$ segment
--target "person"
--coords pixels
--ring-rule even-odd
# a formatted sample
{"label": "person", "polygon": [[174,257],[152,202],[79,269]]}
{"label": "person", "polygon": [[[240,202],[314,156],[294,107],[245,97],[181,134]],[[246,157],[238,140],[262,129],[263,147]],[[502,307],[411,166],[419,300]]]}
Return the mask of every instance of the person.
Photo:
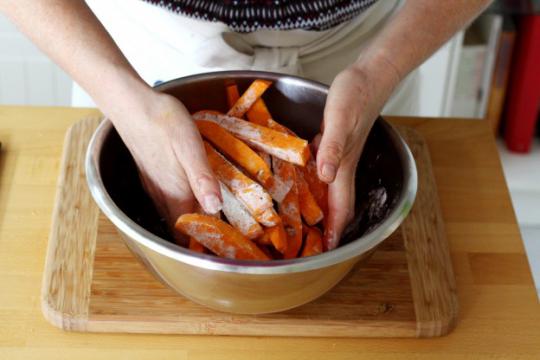
{"label": "person", "polygon": [[390,112],[403,113],[414,108],[415,69],[453,35],[467,24],[489,4],[490,0],[321,0],[311,1],[263,0],[230,0],[226,1],[192,0],[149,1],[135,0],[89,0],[88,4],[81,0],[0,0],[0,9],[47,54],[65,70],[91,97],[95,103],[112,122],[135,159],[145,188],[170,224],[182,213],[192,211],[196,199],[208,213],[220,212],[222,200],[218,183],[208,165],[201,139],[188,111],[178,99],[155,90],[151,85],[158,81],[199,72],[229,69],[260,69],[300,75],[331,84],[324,112],[316,157],[318,175],[322,181],[329,183],[329,211],[325,241],[335,243],[353,214],[355,170],[366,138],[375,119],[384,107]]}

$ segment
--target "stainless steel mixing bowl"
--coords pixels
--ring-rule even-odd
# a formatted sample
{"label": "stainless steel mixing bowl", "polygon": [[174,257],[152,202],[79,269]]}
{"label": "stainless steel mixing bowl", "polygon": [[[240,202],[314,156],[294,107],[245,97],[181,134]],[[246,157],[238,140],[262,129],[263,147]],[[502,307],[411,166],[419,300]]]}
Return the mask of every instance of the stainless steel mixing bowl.
{"label": "stainless steel mixing bowl", "polygon": [[[392,126],[382,119],[378,119],[369,137],[358,167],[356,184],[357,188],[355,220],[347,230],[338,249],[313,257],[265,262],[231,260],[192,252],[173,243],[151,202],[142,189],[133,160],[109,120],[103,121],[93,136],[87,152],[86,171],[89,188],[98,206],[116,227],[127,245],[160,280],[187,298],[214,309],[236,313],[257,314],[281,311],[299,306],[320,296],[337,284],[358,262],[367,258],[375,247],[391,234],[405,218],[414,201],[417,185],[416,167],[408,147]],[[177,79],[160,85],[158,89],[177,97],[192,111],[203,109],[226,110],[225,84],[235,81],[243,91],[255,78],[271,79],[275,84],[265,93],[264,98],[275,118],[291,128],[304,138],[311,139],[318,131],[328,90],[325,85],[296,77],[264,72],[242,71],[229,71],[203,74]]]}

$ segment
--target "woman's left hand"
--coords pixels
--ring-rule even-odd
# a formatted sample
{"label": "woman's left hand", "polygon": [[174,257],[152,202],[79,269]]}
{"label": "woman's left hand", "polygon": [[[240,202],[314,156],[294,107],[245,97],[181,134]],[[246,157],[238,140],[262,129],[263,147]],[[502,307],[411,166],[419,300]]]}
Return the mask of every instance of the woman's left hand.
{"label": "woman's left hand", "polygon": [[348,222],[352,220],[354,214],[355,192],[355,176],[357,164],[359,160],[368,134],[375,120],[399,81],[399,76],[389,63],[385,70],[381,69],[382,61],[371,62],[372,66],[365,64],[356,64],[339,73],[331,85],[325,108],[320,140],[316,156],[318,173],[321,180],[329,184],[329,196],[328,200],[329,210],[326,229],[324,237],[326,247],[330,250],[337,246],[341,235]]}

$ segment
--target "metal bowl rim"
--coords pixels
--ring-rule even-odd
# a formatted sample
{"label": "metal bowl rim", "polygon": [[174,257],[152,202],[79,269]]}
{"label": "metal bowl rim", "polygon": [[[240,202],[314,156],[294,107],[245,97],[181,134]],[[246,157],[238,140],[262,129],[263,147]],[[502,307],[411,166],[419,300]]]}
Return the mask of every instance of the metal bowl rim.
{"label": "metal bowl rim", "polygon": [[[415,162],[410,150],[404,141],[394,128],[382,118],[382,124],[386,129],[394,142],[401,150],[399,155],[404,165],[405,173],[402,193],[394,208],[390,212],[385,220],[380,223],[373,229],[359,238],[335,249],[316,256],[286,260],[258,261],[228,259],[197,253],[172,243],[153,234],[136,223],[118,208],[106,190],[101,177],[99,166],[99,158],[104,140],[113,127],[109,119],[105,119],[94,132],[88,147],[85,163],[87,181],[91,194],[101,210],[122,233],[139,244],[171,259],[203,269],[236,273],[270,275],[316,270],[341,263],[360,255],[376,246],[395,231],[408,214],[414,202],[417,189],[417,174]],[[223,78],[225,76],[231,78],[263,78],[275,81],[295,83],[300,82],[303,87],[311,87],[326,94],[329,88],[324,84],[294,76],[260,71],[221,71],[194,75],[169,81],[159,85],[158,89],[163,90],[169,87],[203,80]]]}

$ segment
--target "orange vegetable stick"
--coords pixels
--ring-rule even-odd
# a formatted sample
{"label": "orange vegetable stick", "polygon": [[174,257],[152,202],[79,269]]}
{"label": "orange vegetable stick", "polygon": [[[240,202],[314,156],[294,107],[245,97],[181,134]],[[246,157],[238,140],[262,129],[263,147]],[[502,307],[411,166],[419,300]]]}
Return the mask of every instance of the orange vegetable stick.
{"label": "orange vegetable stick", "polygon": [[[324,215],[317,201],[316,202],[309,186],[305,185],[305,179],[299,176],[298,180],[300,203],[302,215],[305,221],[310,225],[314,225],[324,218]],[[292,135],[296,135],[291,130],[272,119],[271,115],[263,99],[259,98],[250,109],[247,114],[249,121],[265,126],[278,131]],[[312,161],[311,156],[308,162]],[[318,178],[312,181],[315,182]]]}
{"label": "orange vegetable stick", "polygon": [[269,245],[273,245],[276,250],[283,254],[285,253],[288,245],[287,239],[287,235],[284,227],[282,223],[275,226],[269,227],[264,229],[264,234],[255,241],[260,244]]}
{"label": "orange vegetable stick", "polygon": [[322,210],[324,218],[326,218],[328,214],[328,185],[320,180],[318,177],[316,164],[314,159],[311,157],[306,166],[302,168],[296,168],[303,172],[303,176],[307,183],[308,183],[309,189],[318,205],[321,210]]}
{"label": "orange vegetable stick", "polygon": [[[270,114],[263,100],[259,98],[248,111],[247,114],[248,120],[259,125],[268,127],[267,119],[271,118]],[[270,155],[262,151],[258,153],[268,165],[271,166],[271,162]]]}
{"label": "orange vegetable stick", "polygon": [[189,249],[193,251],[201,253],[205,253],[205,249],[203,245],[198,242],[195,238],[191,237],[189,239]]}
{"label": "orange vegetable stick", "polygon": [[220,115],[224,115],[223,113],[215,110],[204,109],[206,110],[201,110],[191,113],[192,116],[200,112],[204,112],[206,113]]}
{"label": "orange vegetable stick", "polygon": [[251,83],[249,87],[235,103],[228,112],[228,115],[240,118],[245,114],[258,98],[260,98],[272,83],[273,82],[267,80],[257,79]]}
{"label": "orange vegetable stick", "polygon": [[175,226],[176,229],[185,234],[194,238],[204,246],[212,251],[219,256],[236,259],[269,260],[269,257],[262,252],[253,242],[243,236],[240,232],[230,225],[223,221],[211,216],[199,214],[184,214],[177,219]]}
{"label": "orange vegetable stick", "polygon": [[[268,163],[264,160],[254,151],[248,146],[240,140],[235,137],[219,125],[213,122],[204,120],[198,120],[196,124],[201,134],[220,150],[245,169],[247,173],[259,181],[276,201],[281,201],[286,194],[289,188],[286,184],[282,184],[274,179]],[[268,154],[261,152],[263,154],[269,157]]]}
{"label": "orange vegetable stick", "polygon": [[[191,250],[202,253],[207,253],[206,248],[195,239],[193,237],[189,237],[189,241],[188,248]],[[220,219],[220,216],[221,212],[216,212],[218,213],[212,214],[206,213],[202,207],[199,203],[195,204],[194,212],[200,214],[202,214],[214,217]]]}
{"label": "orange vegetable stick", "polygon": [[311,226],[316,224],[323,219],[324,215],[321,209],[318,205],[313,195],[309,189],[309,187],[303,175],[302,171],[297,168],[296,171],[296,177],[298,189],[299,199],[300,208],[302,216],[307,224]]}
{"label": "orange vegetable stick", "polygon": [[267,230],[272,228],[265,228],[264,231],[263,235],[262,235],[255,239],[253,241],[260,245],[270,245],[272,244]]}
{"label": "orange vegetable stick", "polygon": [[259,125],[269,127],[269,121],[272,117],[263,99],[259,98],[252,106],[248,111],[246,115],[247,115],[248,120]]}
{"label": "orange vegetable stick", "polygon": [[312,227],[307,227],[307,233],[305,241],[303,251],[302,249],[301,257],[314,256],[322,253],[322,235],[319,229]]}
{"label": "orange vegetable stick", "polygon": [[259,125],[268,127],[277,131],[291,135],[296,136],[291,130],[279,123],[274,120],[273,119],[263,99],[259,98],[247,112],[247,116],[248,120]]}
{"label": "orange vegetable stick", "polygon": [[236,84],[231,84],[226,86],[227,100],[228,106],[230,110],[238,100],[240,96],[238,88]]}
{"label": "orange vegetable stick", "polygon": [[250,175],[255,178],[264,186],[269,183],[272,173],[270,169],[266,163],[259,155],[243,142],[234,136],[217,124],[213,122],[204,120],[200,120],[195,122],[201,134],[223,153],[243,168]]}
{"label": "orange vegetable stick", "polygon": [[[264,212],[260,217],[259,222],[264,225],[266,226],[274,226],[280,223],[281,223],[281,219],[279,215],[276,212],[273,207],[265,210]],[[274,224],[272,225],[265,225],[266,224]]]}
{"label": "orange vegetable stick", "polygon": [[299,165],[304,166],[309,158],[310,153],[307,141],[292,135],[287,134],[256,124],[234,117],[222,115],[207,111],[200,111],[192,115],[195,120],[205,120],[217,123],[236,136],[259,150],[264,151],[280,159]]}
{"label": "orange vegetable stick", "polygon": [[223,198],[223,206],[222,210],[229,223],[241,232],[245,236],[249,239],[254,239],[264,234],[263,229],[251,215],[241,202],[237,199],[227,187],[227,186],[220,182],[221,193]]}
{"label": "orange vegetable stick", "polygon": [[208,143],[204,142],[210,166],[219,180],[227,186],[232,192],[244,205],[255,219],[262,224],[266,226],[276,226],[279,222],[279,216],[275,213],[270,195],[258,184],[245,175],[220,154]]}
{"label": "orange vegetable stick", "polygon": [[298,191],[295,180],[296,174],[295,167],[291,164],[277,159],[273,159],[273,167],[275,175],[278,179],[292,179],[293,183],[291,188],[282,202],[278,204],[278,210],[283,222],[284,228],[287,234],[287,248],[284,254],[285,259],[295,258],[297,256],[302,244],[302,224],[300,212],[300,208],[298,198]]}
{"label": "orange vegetable stick", "polygon": [[263,159],[269,168],[271,167],[271,157],[268,153],[261,151],[257,151],[258,155]]}
{"label": "orange vegetable stick", "polygon": [[[259,125],[268,127],[277,131],[296,136],[294,133],[285,127],[273,120],[269,111],[263,99],[259,98],[252,106],[247,113],[248,120]],[[290,183],[283,183],[274,177],[274,183],[266,187],[272,195],[273,198],[280,202],[289,190],[291,185]],[[271,164],[270,156],[268,154],[264,153],[267,157],[265,160],[267,164]]]}

